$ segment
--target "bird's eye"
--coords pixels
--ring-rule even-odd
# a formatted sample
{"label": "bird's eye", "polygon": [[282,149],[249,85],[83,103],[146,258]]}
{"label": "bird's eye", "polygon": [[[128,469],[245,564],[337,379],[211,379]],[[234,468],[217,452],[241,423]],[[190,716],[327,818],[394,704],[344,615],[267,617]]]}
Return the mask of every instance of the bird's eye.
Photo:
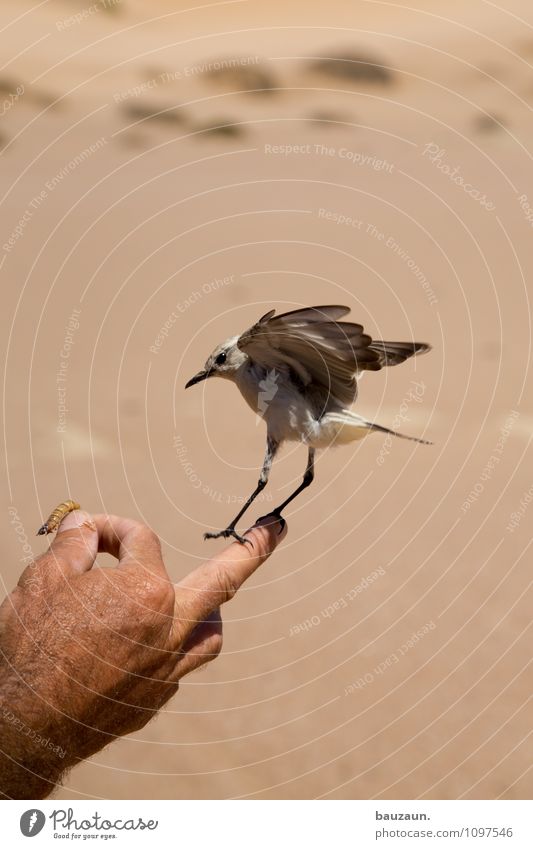
{"label": "bird's eye", "polygon": [[221,365],[225,363],[226,362],[226,358],[227,356],[225,352],[222,352],[216,357],[215,362],[217,365]]}

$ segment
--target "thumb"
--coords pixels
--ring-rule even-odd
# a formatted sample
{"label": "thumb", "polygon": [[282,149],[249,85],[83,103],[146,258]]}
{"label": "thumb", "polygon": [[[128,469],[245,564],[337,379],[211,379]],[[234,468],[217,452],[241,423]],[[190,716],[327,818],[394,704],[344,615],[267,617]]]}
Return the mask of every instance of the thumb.
{"label": "thumb", "polygon": [[67,515],[60,524],[54,540],[45,556],[52,557],[65,574],[80,574],[91,569],[98,553],[98,531],[95,523],[91,515],[85,511],[77,510]]}

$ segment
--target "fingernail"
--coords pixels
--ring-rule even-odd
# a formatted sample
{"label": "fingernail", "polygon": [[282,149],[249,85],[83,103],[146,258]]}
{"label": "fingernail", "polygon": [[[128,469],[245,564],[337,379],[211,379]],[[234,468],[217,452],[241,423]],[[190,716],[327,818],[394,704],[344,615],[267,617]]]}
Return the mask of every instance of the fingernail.
{"label": "fingernail", "polygon": [[268,526],[273,526],[277,525],[279,535],[285,529],[286,523],[277,516],[272,514],[265,516],[260,518],[257,523],[252,527],[257,528]]}
{"label": "fingernail", "polygon": [[90,514],[81,510],[75,510],[67,515],[61,522],[57,531],[57,534],[67,531],[83,527],[85,527],[93,531],[96,531],[96,527]]}

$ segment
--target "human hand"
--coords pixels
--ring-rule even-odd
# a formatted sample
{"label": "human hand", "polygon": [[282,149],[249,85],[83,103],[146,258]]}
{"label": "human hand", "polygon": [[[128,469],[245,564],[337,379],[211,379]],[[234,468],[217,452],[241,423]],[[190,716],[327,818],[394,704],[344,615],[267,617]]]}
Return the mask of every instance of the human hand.
{"label": "human hand", "polygon": [[[64,519],[49,550],[24,570],[17,587],[0,605],[0,723],[2,741],[0,755],[0,790],[6,798],[44,798],[52,792],[64,771],[103,748],[115,738],[142,728],[177,690],[180,678],[216,657],[223,646],[219,606],[232,598],[245,580],[266,560],[286,532],[273,517],[267,517],[246,534],[252,547],[234,543],[174,585],[166,573],[157,536],[149,528],[130,519],[75,511]],[[118,559],[116,567],[92,568],[98,551],[110,553]]]}

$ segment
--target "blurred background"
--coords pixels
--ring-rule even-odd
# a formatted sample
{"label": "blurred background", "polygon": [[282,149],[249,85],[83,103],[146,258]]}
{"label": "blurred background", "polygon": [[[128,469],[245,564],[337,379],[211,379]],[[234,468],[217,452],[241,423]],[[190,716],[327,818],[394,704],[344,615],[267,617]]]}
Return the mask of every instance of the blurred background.
{"label": "blurred background", "polygon": [[[530,377],[533,196],[533,8],[525,1],[412,0],[266,3],[250,0],[209,3],[126,0],[2,0],[4,55],[0,76],[2,344],[3,380],[3,591],[10,591],[29,558],[47,547],[34,532],[58,501],[73,496],[88,510],[130,515],[151,525],[160,535],[169,572],[176,581],[221,545],[202,541],[203,530],[223,528],[255,484],[264,449],[264,430],[231,384],[213,380],[185,393],[183,387],[218,342],[245,329],[268,309],[341,302],[373,337],[430,342],[433,353],[362,379],[357,410],[382,424],[433,441],[433,447],[375,437],[319,455],[315,484],[288,510],[289,536],[281,549],[224,610],[225,648],[217,662],[183,681],[179,694],[145,730],[117,742],[68,775],[59,798],[521,798],[531,796],[531,555],[529,550],[533,489],[529,450],[533,421]],[[305,448],[286,447],[249,522],[286,497],[304,472]]]}

